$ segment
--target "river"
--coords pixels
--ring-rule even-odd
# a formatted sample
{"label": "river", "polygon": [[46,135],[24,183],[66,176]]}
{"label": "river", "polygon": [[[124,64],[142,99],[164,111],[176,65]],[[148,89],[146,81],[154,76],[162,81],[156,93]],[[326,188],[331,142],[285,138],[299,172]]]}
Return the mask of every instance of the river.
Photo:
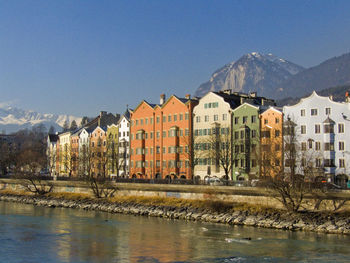
{"label": "river", "polygon": [[162,262],[265,262],[350,262],[350,236],[301,232],[294,232],[255,228],[185,221],[106,213],[102,212],[77,210],[73,209],[37,207],[30,205],[4,202],[0,202],[0,261],[9,263],[18,262],[34,263],[41,262],[143,262],[151,263]]}

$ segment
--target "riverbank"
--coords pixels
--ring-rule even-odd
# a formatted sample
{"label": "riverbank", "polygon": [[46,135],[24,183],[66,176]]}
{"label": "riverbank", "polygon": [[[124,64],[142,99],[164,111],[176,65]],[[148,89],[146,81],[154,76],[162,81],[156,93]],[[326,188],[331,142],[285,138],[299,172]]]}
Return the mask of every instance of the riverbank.
{"label": "riverbank", "polygon": [[338,234],[350,234],[350,218],[348,213],[305,212],[295,213],[289,213],[283,210],[252,206],[225,202],[215,201],[188,200],[175,198],[131,197],[127,197],[117,196],[111,199],[95,199],[91,198],[87,195],[67,194],[51,194],[47,196],[35,196],[24,194],[23,195],[4,192],[0,194],[0,201],[13,202],[28,204],[32,204],[37,206],[71,208],[89,210],[94,210],[112,213],[118,213],[175,219],[220,223],[232,225],[241,225],[295,231],[307,231]]}

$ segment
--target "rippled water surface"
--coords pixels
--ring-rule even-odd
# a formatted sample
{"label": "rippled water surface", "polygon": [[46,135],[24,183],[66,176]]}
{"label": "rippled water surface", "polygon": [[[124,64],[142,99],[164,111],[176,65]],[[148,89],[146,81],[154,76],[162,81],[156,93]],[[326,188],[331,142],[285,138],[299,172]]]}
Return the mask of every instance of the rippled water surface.
{"label": "rippled water surface", "polygon": [[101,212],[56,208],[35,207],[30,205],[0,202],[0,262],[149,262],[276,262],[350,262],[350,236],[281,231],[246,227],[235,227],[215,224],[188,222],[177,220],[169,220],[136,216],[110,214]]}

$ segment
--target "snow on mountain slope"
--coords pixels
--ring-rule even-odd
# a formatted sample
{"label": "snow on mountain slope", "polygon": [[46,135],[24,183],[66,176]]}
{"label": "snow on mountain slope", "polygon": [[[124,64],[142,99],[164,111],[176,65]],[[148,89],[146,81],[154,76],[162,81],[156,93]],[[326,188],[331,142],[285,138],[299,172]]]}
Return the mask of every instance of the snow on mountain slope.
{"label": "snow on mountain slope", "polygon": [[196,91],[194,95],[200,97],[210,91],[216,91],[230,89],[239,92],[244,92],[257,91],[259,95],[273,98],[276,91],[276,87],[281,83],[295,74],[304,70],[304,68],[300,66],[271,54],[264,54],[256,52],[252,52],[243,56],[237,60],[228,64],[214,72],[208,82],[202,84]]}
{"label": "snow on mountain slope", "polygon": [[69,115],[44,114],[29,110],[25,110],[14,107],[2,105],[0,103],[0,129],[1,131],[5,130],[7,134],[22,129],[29,128],[29,129],[38,124],[43,124],[48,130],[51,126],[55,127],[56,131],[61,131],[66,119],[70,125],[72,120],[75,120],[77,124],[80,124],[82,118]]}

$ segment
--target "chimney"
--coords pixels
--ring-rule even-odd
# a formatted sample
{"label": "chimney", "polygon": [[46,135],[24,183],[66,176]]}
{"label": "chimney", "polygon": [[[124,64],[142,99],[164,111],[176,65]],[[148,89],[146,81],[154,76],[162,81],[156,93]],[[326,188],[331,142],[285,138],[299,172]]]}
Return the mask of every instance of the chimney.
{"label": "chimney", "polygon": [[257,97],[257,92],[250,92],[249,95],[250,97],[255,98]]}
{"label": "chimney", "polygon": [[161,94],[160,97],[160,105],[163,105],[165,101],[165,97],[166,98],[165,94]]}
{"label": "chimney", "polygon": [[349,93],[347,90],[345,93],[345,102],[349,103],[350,102]]}
{"label": "chimney", "polygon": [[261,100],[261,105],[264,106],[264,101],[265,101],[263,97]]}
{"label": "chimney", "polygon": [[185,98],[189,100],[191,97],[191,95],[190,94],[186,94],[185,97]]}

